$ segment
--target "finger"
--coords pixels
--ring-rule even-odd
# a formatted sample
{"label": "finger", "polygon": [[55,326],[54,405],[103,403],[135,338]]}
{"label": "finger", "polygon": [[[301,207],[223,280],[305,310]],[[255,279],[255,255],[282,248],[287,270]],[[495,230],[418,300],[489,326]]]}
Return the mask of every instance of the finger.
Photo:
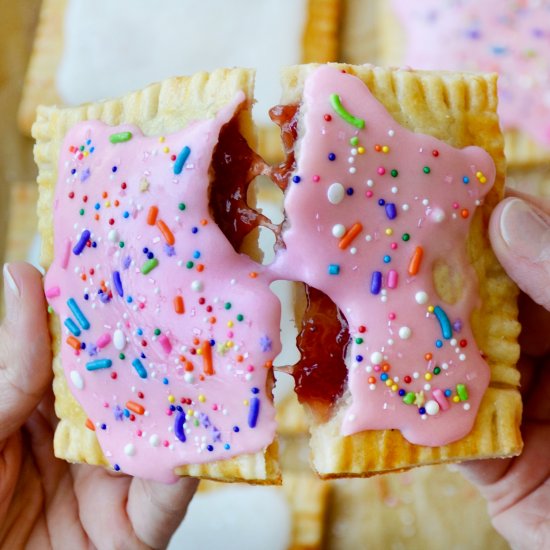
{"label": "finger", "polygon": [[0,442],[20,427],[40,401],[50,383],[51,377],[51,357],[46,305],[42,285],[41,275],[34,267],[24,263],[16,263],[4,266],[4,278],[6,317],[0,329]]}
{"label": "finger", "polygon": [[497,205],[491,218],[490,229],[491,241],[495,252],[499,260],[509,275],[518,285],[525,292],[536,302],[550,310],[550,216],[521,199],[513,197],[506,199]]}
{"label": "finger", "polygon": [[194,494],[199,480],[191,478],[183,478],[172,484],[166,484],[135,478],[133,479],[130,489],[127,507],[128,515],[134,527],[135,532],[139,539],[152,548],[162,548],[167,545],[172,535],[183,519],[186,513],[188,505]]}

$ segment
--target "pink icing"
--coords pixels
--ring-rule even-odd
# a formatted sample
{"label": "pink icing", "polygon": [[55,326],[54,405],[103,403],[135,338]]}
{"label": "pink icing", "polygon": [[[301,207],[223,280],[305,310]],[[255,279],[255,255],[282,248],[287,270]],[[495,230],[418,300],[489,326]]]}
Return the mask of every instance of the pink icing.
{"label": "pink icing", "polygon": [[[270,268],[282,278],[303,281],[329,295],[348,320],[351,338],[347,353],[349,394],[341,430],[346,435],[369,429],[399,429],[411,443],[434,446],[452,442],[468,434],[489,381],[489,369],[477,347],[468,322],[476,300],[476,275],[466,259],[465,241],[474,210],[491,187],[495,176],[494,162],[486,152],[473,146],[460,151],[430,136],[413,133],[399,126],[359,79],[328,66],[317,69],[306,81],[301,112],[295,171],[285,195],[286,224],[282,235],[286,245]],[[432,265],[441,258],[464,274],[464,289],[456,304],[445,304],[437,295],[432,280]],[[366,123],[362,130],[340,117],[330,103],[331,94],[337,94],[345,110]],[[415,252],[420,264],[409,272]],[[351,230],[354,237],[346,244],[344,235]]]}
{"label": "pink icing", "polygon": [[[261,267],[234,249],[211,218],[209,207],[209,171],[212,154],[222,126],[230,120],[245,96],[241,93],[213,119],[194,123],[183,131],[163,138],[143,136],[138,128],[131,126],[110,127],[95,121],[79,123],[68,132],[62,148],[54,207],[55,259],[45,278],[46,295],[63,324],[68,319],[75,336],[64,325],[61,356],[69,387],[88,416],[107,459],[117,469],[141,477],[165,481],[175,480],[173,469],[178,465],[223,459],[264,449],[273,441],[275,430],[274,409],[266,394],[268,367],[279,351],[280,306]],[[131,139],[111,144],[110,135],[131,131]],[[177,165],[186,154],[185,146],[190,150],[179,175]],[[72,298],[85,319],[67,304]],[[150,207],[159,209],[155,217]]]}
{"label": "pink icing", "polygon": [[437,0],[392,0],[392,5],[406,30],[408,36],[403,63],[419,69],[439,69],[499,72],[499,111],[504,129],[516,128],[525,132],[544,146],[550,146],[550,15],[550,5],[546,2],[536,2],[509,0],[448,0],[444,2]]}

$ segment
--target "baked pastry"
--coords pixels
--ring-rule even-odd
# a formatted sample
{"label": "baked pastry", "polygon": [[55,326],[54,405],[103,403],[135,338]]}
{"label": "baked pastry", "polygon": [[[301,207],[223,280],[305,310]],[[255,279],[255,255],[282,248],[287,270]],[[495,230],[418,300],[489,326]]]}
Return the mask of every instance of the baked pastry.
{"label": "baked pastry", "polygon": [[[92,5],[81,0],[43,0],[33,50],[28,69],[19,112],[19,124],[22,131],[28,134],[38,105],[75,105],[121,95],[155,81],[176,75],[193,74],[201,70],[212,70],[218,67],[253,66],[259,68],[256,99],[266,102],[258,112],[260,149],[266,158],[275,158],[282,154],[277,129],[270,122],[267,110],[277,100],[278,66],[309,61],[323,62],[336,60],[338,44],[338,19],[340,0],[268,0],[254,4],[241,0],[214,0],[206,5],[194,5],[178,0],[166,0],[161,11],[152,3],[122,0],[115,5],[107,0],[99,0]],[[142,40],[146,33],[156,34],[156,41]],[[280,22],[281,13],[285,18],[285,25]]]}
{"label": "baked pastry", "polygon": [[503,141],[496,112],[496,76],[420,72],[340,65],[323,67],[305,66],[290,68],[284,74],[284,92],[286,140],[292,164],[285,196],[286,222],[281,236],[285,246],[271,267],[279,276],[307,283],[308,292],[297,309],[302,318],[302,333],[298,345],[303,357],[294,372],[299,398],[310,408],[312,461],[320,477],[360,476],[434,463],[518,454],[521,450],[519,376],[514,364],[518,358],[516,289],[493,256],[487,236],[487,223],[492,208],[502,195],[504,180]]}
{"label": "baked pastry", "polygon": [[[56,455],[69,461],[108,465],[134,475],[169,481],[176,474],[218,479],[278,483],[281,475],[276,460],[274,409],[271,394],[271,360],[278,354],[280,308],[259,265],[237,251],[244,232],[231,213],[219,213],[226,205],[224,196],[209,195],[210,173],[213,188],[230,193],[254,177],[247,174],[254,157],[244,138],[252,140],[251,113],[253,72],[236,68],[169,80],[119,99],[75,108],[40,107],[33,131],[36,141],[35,158],[39,168],[39,229],[43,240],[42,263],[49,268],[45,282],[46,295],[61,321],[52,316],[57,426],[54,443]],[[221,225],[239,226],[227,240],[213,219],[217,215]],[[227,198],[234,208],[243,208],[238,199]]]}
{"label": "baked pastry", "polygon": [[550,66],[550,47],[544,31],[550,25],[550,7],[546,2],[518,4],[514,2],[493,0],[478,2],[471,0],[443,3],[432,0],[409,2],[405,0],[393,0],[389,2],[377,2],[381,56],[381,63],[427,69],[462,71],[493,71],[499,73],[499,113],[505,134],[507,161],[512,166],[526,166],[550,162],[550,106],[547,95],[547,76]]}

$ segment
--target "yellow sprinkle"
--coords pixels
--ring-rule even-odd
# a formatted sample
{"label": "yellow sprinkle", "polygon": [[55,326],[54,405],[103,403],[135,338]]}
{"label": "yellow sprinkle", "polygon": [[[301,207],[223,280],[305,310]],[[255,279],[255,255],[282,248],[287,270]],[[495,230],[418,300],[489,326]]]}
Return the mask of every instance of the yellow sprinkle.
{"label": "yellow sprinkle", "polygon": [[106,201],[105,203],[105,207],[109,207],[111,206],[111,202],[110,201]]}
{"label": "yellow sprinkle", "polygon": [[388,228],[385,230],[385,234],[388,236],[394,235],[393,234],[393,230],[392,228]]}
{"label": "yellow sprinkle", "polygon": [[190,408],[187,412],[187,414],[189,417],[193,417],[194,413],[195,412],[191,409]]}
{"label": "yellow sprinkle", "polygon": [[249,401],[245,399],[244,401],[243,399],[243,403],[246,407],[247,406],[249,405]]}
{"label": "yellow sprinkle", "polygon": [[228,321],[227,324],[228,327],[231,328],[235,325],[234,324],[233,321]]}
{"label": "yellow sprinkle", "polygon": [[168,401],[171,403],[174,403],[176,399],[175,398],[173,395],[169,395],[168,397]]}
{"label": "yellow sprinkle", "polygon": [[386,145],[382,147],[382,152],[384,153],[388,153],[390,149],[389,150],[389,146]]}
{"label": "yellow sprinkle", "polygon": [[452,398],[453,402],[458,403],[460,400],[461,399],[457,396],[455,396]]}
{"label": "yellow sprinkle", "polygon": [[206,397],[202,394],[198,396],[198,400],[202,403],[204,403],[206,401]]}
{"label": "yellow sprinkle", "polygon": [[196,353],[197,355],[201,355],[202,353],[202,348],[198,348],[197,350],[196,348]]}
{"label": "yellow sprinkle", "polygon": [[389,388],[393,383],[393,381],[391,379],[387,379],[385,382],[385,383]]}
{"label": "yellow sprinkle", "polygon": [[364,154],[365,150],[366,149],[362,146],[359,146],[357,149],[358,154]]}
{"label": "yellow sprinkle", "polygon": [[428,372],[429,373],[425,373],[424,378],[425,376],[425,379],[429,381],[430,380],[432,379],[432,374]]}
{"label": "yellow sprinkle", "polygon": [[430,313],[433,313],[435,308],[433,308],[435,307],[431,305],[427,307],[427,311]]}
{"label": "yellow sprinkle", "polygon": [[391,387],[391,390],[395,392],[398,390],[398,386],[397,384],[393,384]]}
{"label": "yellow sprinkle", "polygon": [[226,346],[229,348],[232,348],[234,344],[233,341],[230,340],[226,342]]}
{"label": "yellow sprinkle", "polygon": [[87,157],[89,154],[88,150],[87,152],[86,150],[83,154],[84,157]]}
{"label": "yellow sprinkle", "polygon": [[483,184],[485,184],[487,182],[487,178],[483,176],[484,177],[482,177],[478,180]]}
{"label": "yellow sprinkle", "polygon": [[160,143],[164,143],[165,139],[165,137],[164,136],[160,136],[158,139]]}
{"label": "yellow sprinkle", "polygon": [[164,154],[165,153],[168,153],[170,151],[169,147],[165,146],[163,149]]}

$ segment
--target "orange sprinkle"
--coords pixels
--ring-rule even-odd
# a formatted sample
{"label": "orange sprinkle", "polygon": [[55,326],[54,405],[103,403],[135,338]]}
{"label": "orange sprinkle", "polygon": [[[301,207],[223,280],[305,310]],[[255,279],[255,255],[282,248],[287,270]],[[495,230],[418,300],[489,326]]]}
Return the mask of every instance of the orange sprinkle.
{"label": "orange sprinkle", "polygon": [[126,404],[126,408],[131,411],[137,414],[142,415],[143,415],[145,411],[144,407],[140,404],[133,401],[127,401]]}
{"label": "orange sprinkle", "polygon": [[95,214],[94,217],[94,218],[97,222],[100,218],[99,214]]}
{"label": "orange sprinkle", "polygon": [[185,366],[185,370],[189,372],[193,371],[194,370],[194,366],[190,361],[186,361]]}
{"label": "orange sprinkle", "polygon": [[212,324],[215,324],[217,322],[217,318],[214,316],[213,316],[209,318],[209,322]]}
{"label": "orange sprinkle", "polygon": [[155,225],[158,213],[158,207],[156,206],[151,206],[148,212],[147,219],[148,226],[149,225]]}
{"label": "orange sprinkle", "polygon": [[212,360],[212,352],[210,343],[208,340],[204,340],[202,344],[203,370],[204,373],[208,375],[214,375],[214,370]]}
{"label": "orange sprinkle", "polygon": [[244,359],[242,355],[237,355],[236,359],[238,363],[239,362],[242,362]]}
{"label": "orange sprinkle", "polygon": [[204,226],[208,224],[208,220],[206,219],[201,219],[200,222],[200,224]]}
{"label": "orange sprinkle", "polygon": [[167,243],[167,244],[171,246],[175,244],[175,238],[173,234],[164,221],[160,220],[159,219],[156,223],[157,227],[158,227]]}
{"label": "orange sprinkle", "polygon": [[359,234],[363,228],[362,224],[356,221],[351,227],[344,235],[339,242],[338,246],[341,250],[345,250]]}
{"label": "orange sprinkle", "polygon": [[115,207],[118,207],[120,203],[118,202],[120,201],[116,200],[114,202]]}
{"label": "orange sprinkle", "polygon": [[71,335],[67,338],[66,343],[76,350],[78,350],[77,351],[81,349],[81,343],[78,339]]}
{"label": "orange sprinkle", "polygon": [[426,353],[424,357],[426,361],[430,361],[433,357],[434,356],[430,353]]}
{"label": "orange sprinkle", "polygon": [[193,340],[193,345],[198,345],[200,342],[200,340],[196,337],[194,337]]}
{"label": "orange sprinkle", "polygon": [[185,308],[183,298],[181,295],[177,295],[174,299],[173,303],[175,312],[180,315],[184,313],[185,312]]}
{"label": "orange sprinkle", "polygon": [[382,366],[382,370],[385,372],[388,372],[390,369],[391,368],[389,364],[388,363],[384,363]]}
{"label": "orange sprinkle", "polygon": [[410,260],[408,267],[408,275],[415,275],[418,273],[423,256],[423,247],[417,246]]}
{"label": "orange sprinkle", "polygon": [[202,374],[199,375],[199,380],[202,381],[206,380],[205,379],[204,375]]}
{"label": "orange sprinkle", "polygon": [[95,431],[95,426],[92,421],[88,418],[87,417],[85,424],[86,427],[92,431]]}
{"label": "orange sprinkle", "polygon": [[106,198],[108,197],[108,193],[104,191],[102,194],[102,198]]}
{"label": "orange sprinkle", "polygon": [[273,365],[272,361],[270,360],[269,360],[264,363],[264,367],[267,369],[271,369]]}
{"label": "orange sprinkle", "polygon": [[461,217],[465,219],[469,217],[469,210],[467,209],[462,209],[460,215],[461,213]]}
{"label": "orange sprinkle", "polygon": [[204,271],[204,264],[199,264],[201,263],[197,264],[196,269],[199,273],[200,272]]}
{"label": "orange sprinkle", "polygon": [[252,278],[256,278],[258,275],[258,273],[253,271],[249,273],[249,277]]}
{"label": "orange sprinkle", "polygon": [[375,384],[376,382],[376,378],[372,376],[368,378],[368,383],[371,384]]}

